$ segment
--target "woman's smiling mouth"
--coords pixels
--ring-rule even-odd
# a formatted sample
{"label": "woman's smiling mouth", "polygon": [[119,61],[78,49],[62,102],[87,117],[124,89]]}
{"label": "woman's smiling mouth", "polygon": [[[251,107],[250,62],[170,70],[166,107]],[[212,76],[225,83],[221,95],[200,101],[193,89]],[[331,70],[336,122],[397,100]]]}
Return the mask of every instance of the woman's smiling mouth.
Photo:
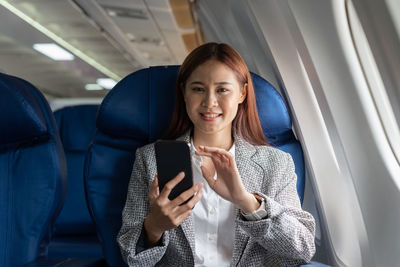
{"label": "woman's smiling mouth", "polygon": [[203,120],[209,121],[213,121],[217,119],[222,116],[222,113],[200,113],[201,116]]}

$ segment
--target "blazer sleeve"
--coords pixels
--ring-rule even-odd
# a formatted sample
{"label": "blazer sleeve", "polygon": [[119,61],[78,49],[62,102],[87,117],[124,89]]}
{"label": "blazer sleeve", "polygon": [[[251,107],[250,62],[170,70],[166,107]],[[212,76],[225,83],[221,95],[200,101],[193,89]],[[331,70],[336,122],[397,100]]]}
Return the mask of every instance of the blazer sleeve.
{"label": "blazer sleeve", "polygon": [[313,216],[309,213],[302,210],[298,196],[296,186],[297,178],[293,161],[290,154],[284,153],[286,157],[280,173],[272,182],[274,186],[278,187],[274,197],[268,196],[262,192],[256,192],[260,195],[263,196],[266,202],[267,217],[261,220],[255,221],[246,221],[241,215],[237,220],[238,225],[256,242],[266,249],[266,253],[275,253],[286,265],[290,265],[296,266],[310,261],[315,252],[314,235],[315,237],[315,222]]}
{"label": "blazer sleeve", "polygon": [[143,249],[143,236],[144,227],[143,226],[144,220],[149,212],[149,205],[148,198],[149,186],[152,180],[149,175],[146,169],[146,152],[139,148],[136,152],[136,156],[129,185],[126,203],[122,215],[122,225],[117,238],[124,261],[130,266],[154,266],[164,255],[169,242],[169,237],[168,232],[164,233],[160,242],[159,245],[148,249]]}

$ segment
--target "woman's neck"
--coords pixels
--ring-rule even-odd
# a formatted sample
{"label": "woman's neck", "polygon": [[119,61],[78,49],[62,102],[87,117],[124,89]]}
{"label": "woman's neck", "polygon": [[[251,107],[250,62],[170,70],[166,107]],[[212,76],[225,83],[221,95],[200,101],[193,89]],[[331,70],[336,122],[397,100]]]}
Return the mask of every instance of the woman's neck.
{"label": "woman's neck", "polygon": [[231,134],[222,133],[218,133],[210,134],[199,133],[195,130],[194,129],[193,138],[193,143],[196,148],[197,149],[200,145],[205,146],[222,148],[223,149],[228,150],[232,147],[233,143],[233,139]]}

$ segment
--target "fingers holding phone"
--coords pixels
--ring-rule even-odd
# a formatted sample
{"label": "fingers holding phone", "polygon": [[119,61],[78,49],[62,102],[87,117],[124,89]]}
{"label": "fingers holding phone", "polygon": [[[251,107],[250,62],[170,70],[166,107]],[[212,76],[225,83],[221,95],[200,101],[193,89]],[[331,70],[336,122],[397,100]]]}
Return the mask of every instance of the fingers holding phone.
{"label": "fingers holding phone", "polygon": [[179,172],[177,176],[165,184],[161,190],[161,195],[163,199],[168,199],[169,196],[174,188],[183,180],[185,176],[184,172]]}
{"label": "fingers holding phone", "polygon": [[182,217],[182,221],[186,219],[191,213],[191,212],[194,207],[201,199],[203,191],[202,192],[203,184],[199,183],[195,185],[190,189],[184,192],[179,196],[173,200],[175,206],[177,203],[177,213]]}
{"label": "fingers holding phone", "polygon": [[[184,178],[184,174],[181,172],[173,179],[168,182],[156,198],[154,198],[156,190],[156,176],[151,186],[149,195],[150,203],[150,212],[145,220],[144,225],[148,239],[149,245],[153,246],[158,242],[165,231],[178,227],[191,213],[192,209],[202,196],[202,189],[203,185],[200,183],[195,185],[183,192],[177,197],[171,201],[168,197],[177,184]],[[187,202],[183,205],[180,205],[185,202]]]}

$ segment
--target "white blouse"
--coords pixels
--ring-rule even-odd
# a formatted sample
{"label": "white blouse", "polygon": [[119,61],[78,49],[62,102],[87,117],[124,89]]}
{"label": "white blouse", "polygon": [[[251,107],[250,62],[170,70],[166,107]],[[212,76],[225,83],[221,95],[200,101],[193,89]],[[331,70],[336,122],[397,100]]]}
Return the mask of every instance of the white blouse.
{"label": "white blouse", "polygon": [[[230,266],[232,256],[234,236],[235,208],[232,203],[224,199],[212,190],[203,176],[200,168],[202,161],[201,157],[195,154],[196,150],[191,140],[191,145],[193,176],[194,183],[203,182],[203,194],[202,198],[196,205],[193,210],[195,237],[195,266],[216,266],[221,267],[226,266]],[[234,155],[235,151],[234,143],[229,152]],[[214,179],[218,178],[215,171]]]}

